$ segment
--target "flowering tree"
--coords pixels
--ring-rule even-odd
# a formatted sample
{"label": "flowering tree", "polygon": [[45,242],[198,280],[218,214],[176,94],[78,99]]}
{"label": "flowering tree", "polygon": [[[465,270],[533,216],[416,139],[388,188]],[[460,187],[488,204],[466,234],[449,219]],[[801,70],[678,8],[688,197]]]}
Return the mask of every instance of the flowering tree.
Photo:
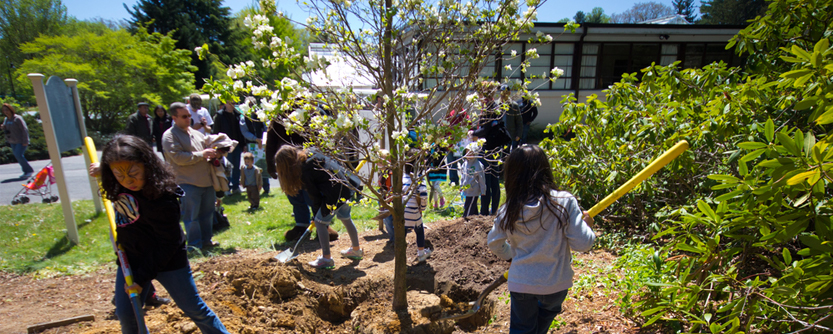
{"label": "flowering tree", "polygon": [[[404,166],[410,163],[417,178],[427,173],[429,155],[436,157],[462,139],[468,129],[462,124],[452,127],[446,117],[451,110],[467,109],[477,122],[484,94],[482,81],[498,79],[480,75],[503,57],[522,57],[514,53],[504,56],[504,46],[532,29],[540,0],[528,0],[523,5],[517,0],[478,0],[464,4],[449,0],[426,3],[418,0],[312,1],[309,7],[311,15],[305,24],[311,33],[337,52],[339,58],[353,65],[359,74],[372,80],[378,92],[372,97],[360,97],[349,86],[337,89],[312,85],[310,73],[327,74],[328,60],[315,54],[305,57],[286,40],[273,35],[265,15],[255,15],[246,19],[246,25],[251,28],[254,48],[271,50],[271,57],[235,64],[228,68],[228,80],[209,82],[206,86],[209,93],[233,99],[241,93],[258,96],[259,105],[248,112],[257,114],[261,119],[274,119],[308,139],[307,145],[318,148],[322,153],[345,163],[355,163],[357,155],[370,167],[358,175],[364,185],[362,192],[366,202],[378,201],[393,214],[395,242],[394,310],[406,309],[406,249],[404,223],[404,204],[409,196],[414,196],[416,185],[403,190],[402,181]],[[293,78],[304,78],[300,82],[288,77],[276,82],[263,82],[254,75],[257,66],[267,67],[284,66],[295,70]],[[392,191],[386,194],[374,186],[374,180],[386,173],[392,173]],[[537,95],[527,91],[528,80],[510,82],[507,78],[502,80],[537,103]],[[530,41],[546,42],[553,40],[550,35],[529,33]],[[268,14],[276,11],[274,3],[264,0],[260,8]],[[552,73],[528,77],[555,79],[561,70],[553,69]],[[524,55],[527,61],[538,56],[533,48]],[[525,71],[529,64],[525,62],[513,71]],[[197,53],[205,54],[208,50],[198,48]]]}

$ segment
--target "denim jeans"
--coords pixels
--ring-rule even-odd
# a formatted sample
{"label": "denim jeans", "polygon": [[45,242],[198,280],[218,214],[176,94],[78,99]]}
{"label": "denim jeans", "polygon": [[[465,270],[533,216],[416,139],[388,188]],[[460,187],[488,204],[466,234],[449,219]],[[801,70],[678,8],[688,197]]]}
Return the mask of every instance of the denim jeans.
{"label": "denim jeans", "polygon": [[[190,267],[186,266],[180,269],[158,273],[156,280],[165,287],[172,299],[185,315],[192,319],[202,333],[229,333],[224,326],[217,315],[208,307],[199,295],[193,279]],[[120,266],[117,270],[117,276],[115,286],[115,299],[116,309],[115,313],[121,325],[122,333],[127,334],[139,333],[133,307],[128,294],[124,291],[125,280]],[[139,299],[142,303],[152,290],[150,280],[142,286],[142,293]]]}
{"label": "denim jeans", "polygon": [[488,161],[484,159],[480,159],[485,171],[486,195],[480,197],[481,201],[480,214],[486,216],[491,215],[495,215],[498,209],[500,200],[500,182],[499,178],[500,174],[499,166],[497,161]]}
{"label": "denim jeans", "polygon": [[449,182],[459,186],[460,182],[458,171],[458,162],[459,158],[454,156],[451,153],[447,155],[447,162],[449,166],[448,168],[449,172]]}
{"label": "denim jeans", "polygon": [[511,308],[509,334],[543,334],[547,333],[552,322],[557,314],[561,313],[562,309],[562,305],[567,295],[567,289],[548,295],[539,295],[515,292],[510,292]]}
{"label": "denim jeans", "polygon": [[231,163],[233,167],[230,181],[231,185],[230,190],[235,191],[239,191],[240,173],[240,168],[241,158],[243,151],[243,145],[237,145],[234,150],[228,154],[227,158]]}
{"label": "denim jeans", "polygon": [[393,243],[394,241],[394,235],[393,216],[391,215],[383,219],[384,224],[389,238],[389,242]]}
{"label": "denim jeans", "polygon": [[322,252],[323,255],[330,255],[329,242],[329,236],[327,232],[327,228],[331,223],[334,216],[341,220],[351,240],[351,247],[359,247],[358,232],[351,218],[351,205],[344,203],[326,216],[322,215],[320,210],[316,213],[315,220],[315,225],[318,230],[318,237]]}
{"label": "denim jeans", "polygon": [[216,200],[214,187],[199,187],[188,184],[180,184],[180,187],[184,190],[185,194],[181,199],[181,214],[187,235],[188,242],[188,246],[199,248],[209,244],[213,235],[213,230],[212,226],[215,200]]}
{"label": "denim jeans", "polygon": [[23,144],[10,144],[11,148],[12,148],[13,154],[16,159],[21,167],[23,173],[28,174],[33,173],[33,169],[30,165],[24,154],[28,146],[23,146]]}
{"label": "denim jeans", "polygon": [[528,133],[530,128],[530,124],[524,124],[521,138],[521,144],[527,144]]}
{"label": "denim jeans", "polygon": [[301,190],[296,196],[292,196],[286,195],[289,201],[293,208],[293,212],[296,226],[307,228],[310,224],[310,215],[311,211],[308,204],[312,202],[305,190]]}
{"label": "denim jeans", "polygon": [[270,187],[269,178],[265,172],[263,173],[262,182],[263,194],[269,194],[270,190]]}

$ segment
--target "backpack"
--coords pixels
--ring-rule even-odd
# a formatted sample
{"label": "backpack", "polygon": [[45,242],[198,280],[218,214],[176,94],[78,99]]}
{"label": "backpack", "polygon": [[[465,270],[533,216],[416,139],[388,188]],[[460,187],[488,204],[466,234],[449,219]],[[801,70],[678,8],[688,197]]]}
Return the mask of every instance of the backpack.
{"label": "backpack", "polygon": [[502,120],[495,120],[496,124],[492,126],[492,127],[487,135],[486,139],[490,144],[494,144],[494,147],[502,147],[511,143],[511,138]]}

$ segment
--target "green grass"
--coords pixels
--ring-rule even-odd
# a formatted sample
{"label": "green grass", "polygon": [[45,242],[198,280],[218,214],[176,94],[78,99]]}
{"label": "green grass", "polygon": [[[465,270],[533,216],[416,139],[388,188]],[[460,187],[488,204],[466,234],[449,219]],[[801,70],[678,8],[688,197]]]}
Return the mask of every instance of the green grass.
{"label": "green grass", "polygon": [[[42,204],[38,203],[0,207],[3,219],[0,223],[0,242],[3,246],[0,255],[0,271],[34,275],[38,277],[79,274],[93,271],[105,266],[114,266],[114,256],[109,239],[109,230],[105,215],[95,215],[92,200],[72,202],[80,237],[80,244],[76,245],[68,240],[60,204]],[[291,204],[279,189],[274,189],[270,195],[261,197],[261,210],[248,211],[249,204],[244,195],[227,196],[223,200],[226,214],[230,220],[231,228],[215,233],[215,240],[222,244],[219,249],[210,252],[191,254],[192,260],[199,261],[205,258],[234,252],[240,249],[252,249],[262,251],[282,250],[292,245],[285,242],[283,233],[294,226]],[[373,204],[353,206],[352,216],[359,232],[377,228],[379,223],[371,218],[377,215],[377,206]],[[458,216],[463,209],[457,208],[438,211],[429,209],[425,213],[424,222],[450,219]],[[456,190],[446,186],[443,191],[448,203],[453,202]],[[336,221],[332,227],[341,233],[345,232],[343,225]]]}

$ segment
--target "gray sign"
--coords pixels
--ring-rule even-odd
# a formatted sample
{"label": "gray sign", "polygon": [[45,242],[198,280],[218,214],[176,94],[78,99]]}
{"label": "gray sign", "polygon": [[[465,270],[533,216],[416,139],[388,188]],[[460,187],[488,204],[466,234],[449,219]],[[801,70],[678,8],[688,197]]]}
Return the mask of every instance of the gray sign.
{"label": "gray sign", "polygon": [[64,83],[64,80],[56,76],[51,76],[45,85],[46,98],[49,106],[49,110],[57,141],[60,152],[65,152],[83,146],[83,141],[76,112],[71,88]]}

